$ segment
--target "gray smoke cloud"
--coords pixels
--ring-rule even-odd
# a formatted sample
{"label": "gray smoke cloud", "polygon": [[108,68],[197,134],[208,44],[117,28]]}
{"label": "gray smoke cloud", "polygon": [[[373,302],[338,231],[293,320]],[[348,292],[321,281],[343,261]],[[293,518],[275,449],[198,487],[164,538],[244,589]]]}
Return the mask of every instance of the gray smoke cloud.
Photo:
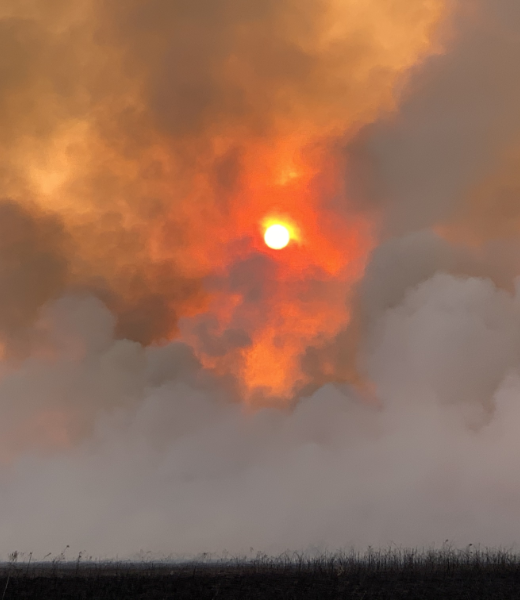
{"label": "gray smoke cloud", "polygon": [[[456,3],[446,50],[417,64],[407,78],[398,109],[371,122],[343,144],[347,162],[346,186],[357,211],[378,220],[378,240],[361,279],[347,297],[352,314],[348,326],[324,346],[309,346],[300,358],[311,381],[288,406],[253,409],[242,402],[235,378],[205,369],[188,343],[160,338],[190,320],[186,305],[203,303],[202,277],[186,274],[176,260],[150,264],[142,251],[143,239],[138,221],[121,225],[123,212],[109,209],[105,196],[94,196],[102,208],[71,223],[27,200],[32,187],[19,162],[21,138],[31,134],[46,143],[53,136],[65,109],[56,105],[68,80],[55,64],[67,69],[71,56],[52,62],[58,50],[30,20],[35,16],[0,18],[0,42],[17,50],[12,70],[1,63],[2,149],[13,143],[12,152],[0,173],[6,199],[0,203],[0,330],[4,347],[0,368],[0,559],[15,550],[40,558],[68,546],[70,559],[81,551],[99,557],[130,557],[142,550],[160,555],[191,556],[204,552],[239,554],[375,546],[440,546],[447,538],[457,547],[472,544],[515,546],[520,535],[520,478],[517,467],[520,378],[520,299],[516,146],[520,131],[517,112],[520,9],[513,0],[478,0],[470,12]],[[294,87],[309,81],[310,59],[284,46],[262,44],[278,13],[271,2],[225,3],[226,10],[203,13],[198,3],[155,3],[148,13],[138,1],[106,9],[107,27],[97,30],[98,41],[137,38],[123,73],[146,70],[145,97],[150,113],[175,141],[197,137],[214,120],[245,115],[248,105],[240,91],[214,78],[213,64],[228,56],[226,31],[240,19],[263,23],[252,43],[242,40],[254,66],[279,92],[283,73],[294,73]],[[92,96],[75,87],[66,90],[69,115],[94,114],[130,165],[135,165],[135,139],[148,140],[144,117],[132,102],[120,113],[121,123],[111,125],[103,111],[111,99],[112,81],[102,69],[87,73]],[[236,148],[215,164],[211,179],[223,203],[240,178],[242,150]],[[152,183],[146,201],[125,181],[131,212],[156,225],[165,217],[164,200]],[[74,179],[71,189],[80,199],[92,189],[114,192],[113,203],[123,202],[117,174],[112,181],[99,166]],[[244,330],[229,330],[217,340],[205,321],[198,334],[209,355],[218,356],[251,343]],[[47,100],[21,120],[24,136],[7,126],[24,81]],[[73,47],[74,14],[61,23],[63,3],[54,2],[45,17],[65,47]],[[241,273],[239,262],[226,283],[233,291],[270,264],[254,256]],[[265,113],[273,97],[258,95],[247,123],[263,131],[274,126]],[[191,26],[174,36],[178,46],[162,48],[163,30],[176,19]],[[25,57],[22,38],[52,77],[53,96],[38,75],[36,59]],[[151,181],[160,177],[167,161],[156,157],[143,167]],[[194,49],[185,38],[191,30],[207,44]],[[347,209],[336,199],[330,208],[341,214]],[[190,51],[180,63],[167,58],[185,51]],[[178,248],[187,241],[178,230]]]}
{"label": "gray smoke cloud", "polygon": [[106,334],[111,314],[97,302],[71,298],[50,309],[61,314],[54,327],[76,330],[87,349],[80,368],[72,362],[67,351],[52,365],[34,360],[16,373],[4,375],[0,388],[3,408],[22,398],[27,407],[26,419],[34,419],[40,404],[78,403],[97,413],[89,436],[81,444],[67,447],[66,440],[52,452],[25,452],[1,474],[3,552],[15,548],[41,555],[71,545],[69,552],[89,551],[99,557],[130,556],[142,549],[161,555],[191,556],[203,552],[249,554],[250,547],[271,553],[299,549],[398,544],[418,546],[441,545],[446,538],[459,545],[481,542],[492,545],[514,544],[520,533],[515,525],[520,484],[516,472],[520,334],[520,298],[499,290],[488,280],[439,273],[408,291],[400,303],[374,320],[364,364],[376,386],[380,407],[369,406],[349,386],[328,384],[300,401],[291,412],[265,408],[247,416],[239,403],[230,402],[224,384],[206,379],[187,348],[180,343],[143,351],[138,344],[115,340]]}

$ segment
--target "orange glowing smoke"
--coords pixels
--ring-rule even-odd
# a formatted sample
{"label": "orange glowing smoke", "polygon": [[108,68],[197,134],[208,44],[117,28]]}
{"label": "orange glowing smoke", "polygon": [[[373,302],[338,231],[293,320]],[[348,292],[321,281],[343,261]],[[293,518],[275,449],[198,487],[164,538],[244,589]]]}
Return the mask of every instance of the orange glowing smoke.
{"label": "orange glowing smoke", "polygon": [[[373,242],[370,222],[353,212],[340,218],[336,212],[325,205],[328,199],[344,196],[341,173],[342,163],[324,147],[310,151],[307,157],[303,151],[293,165],[293,176],[281,178],[275,151],[267,151],[262,155],[259,148],[253,146],[251,161],[244,170],[244,184],[234,200],[235,207],[226,221],[214,225],[211,239],[219,241],[211,250],[215,260],[211,271],[220,274],[224,284],[212,293],[211,303],[206,312],[184,324],[183,335],[196,349],[203,363],[221,373],[234,373],[243,384],[243,395],[252,399],[258,397],[288,398],[296,388],[307,383],[300,367],[301,356],[308,344],[321,345],[349,321],[345,297],[348,286],[362,274],[364,260]],[[249,343],[239,347],[227,346],[215,354],[201,340],[200,329],[209,321],[212,340],[224,340],[230,331],[241,331],[248,335]],[[264,240],[265,229],[274,224],[284,224],[294,241],[281,251],[267,247]],[[227,282],[235,276],[232,272],[242,260],[247,265],[240,284],[233,289]],[[260,288],[259,297],[249,302],[248,296],[257,294]]]}
{"label": "orange glowing smoke", "polygon": [[[396,91],[410,67],[437,49],[434,34],[447,11],[444,0],[363,0],[280,0],[276,2],[133,0],[107,3],[91,0],[76,3],[56,2],[56,10],[46,12],[38,0],[8,0],[0,14],[21,29],[5,52],[22,73],[10,79],[2,103],[2,191],[31,213],[33,204],[58,217],[63,228],[67,259],[66,284],[100,295],[118,317],[118,335],[149,344],[179,337],[191,344],[204,365],[238,378],[245,398],[288,398],[309,380],[300,363],[308,345],[321,346],[348,323],[347,293],[363,272],[364,261],[375,240],[374,216],[353,209],[345,192],[343,146],[362,127],[397,106]],[[281,252],[266,247],[263,238],[267,221],[285,224],[293,241]],[[58,295],[59,289],[46,291],[46,298]]]}
{"label": "orange glowing smoke", "polygon": [[[214,226],[212,237],[221,243],[212,247],[212,256],[219,257],[211,267],[226,283],[237,263],[251,261],[240,286],[233,288],[225,284],[212,293],[211,303],[206,312],[184,324],[183,335],[195,348],[204,364],[222,374],[233,373],[242,383],[242,395],[251,402],[284,401],[310,380],[300,367],[302,355],[308,345],[321,346],[348,323],[349,315],[346,298],[350,285],[362,275],[365,259],[374,241],[371,222],[363,216],[347,210],[345,215],[339,216],[333,208],[327,208],[327,202],[336,197],[345,198],[341,173],[344,164],[326,146],[301,153],[292,165],[292,177],[282,177],[275,150],[260,154],[260,148],[252,146],[251,161],[244,169],[244,187],[237,194],[234,210],[220,227]],[[236,347],[230,346],[215,354],[201,341],[200,328],[209,321],[211,339],[223,340],[230,331],[240,330],[247,333],[249,343]],[[274,224],[283,224],[289,231],[293,242],[280,251],[264,245],[265,229]],[[256,293],[257,285],[262,291],[258,298],[248,302],[248,296]],[[268,265],[268,272],[261,270]]]}

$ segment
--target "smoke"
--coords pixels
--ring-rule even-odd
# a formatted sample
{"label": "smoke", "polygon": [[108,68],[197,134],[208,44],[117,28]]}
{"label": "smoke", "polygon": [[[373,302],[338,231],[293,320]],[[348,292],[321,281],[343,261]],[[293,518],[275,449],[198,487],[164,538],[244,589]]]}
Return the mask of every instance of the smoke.
{"label": "smoke", "polygon": [[[288,412],[268,407],[247,415],[239,403],[230,403],[225,384],[207,377],[186,346],[178,343],[142,351],[138,345],[106,338],[108,312],[97,303],[68,299],[67,332],[88,321],[90,326],[83,334],[90,346],[81,371],[67,353],[52,364],[34,363],[3,379],[0,391],[2,403],[37,392],[31,415],[42,405],[87,404],[98,415],[93,432],[83,443],[49,454],[26,451],[2,476],[2,523],[4,552],[15,547],[43,555],[71,544],[71,552],[85,550],[104,557],[133,555],[140,549],[177,556],[208,552],[248,553],[251,546],[266,551],[389,544],[438,545],[448,538],[458,543],[508,544],[515,542],[519,483],[515,474],[517,439],[516,435],[520,309],[519,299],[497,289],[487,280],[438,274],[406,293],[404,300],[374,323],[366,367],[377,387],[381,409],[366,404],[350,387],[327,384]],[[47,425],[59,429],[64,424],[53,418]],[[50,452],[48,440],[39,440]]]}
{"label": "smoke", "polygon": [[[59,553],[64,547],[98,556],[131,556],[140,550],[183,556],[201,553],[334,549],[352,546],[467,544],[514,545],[518,537],[517,398],[520,387],[520,305],[516,203],[519,126],[517,77],[519,11],[513,0],[477,0],[470,9],[457,1],[337,2],[333,0],[270,0],[81,2],[5,1],[0,9],[0,485],[0,552]],[[270,251],[262,242],[262,223],[274,217],[291,224],[299,237],[283,251]]]}
{"label": "smoke", "polygon": [[[152,2],[109,3],[85,0],[72,7],[60,0],[44,9],[38,2],[8,2],[2,10],[4,55],[9,57],[2,69],[3,173],[0,179],[4,195],[30,211],[32,205],[59,218],[69,238],[67,277],[63,288],[90,291],[115,313],[117,335],[148,345],[173,339],[180,334],[180,319],[198,318],[181,331],[205,366],[235,377],[250,403],[287,402],[309,380],[299,367],[299,357],[307,345],[335,335],[348,319],[344,294],[360,275],[374,236],[372,219],[350,206],[344,183],[344,140],[382,113],[394,110],[409,68],[441,46],[437,39],[444,8],[443,0],[422,2],[412,9],[403,1],[393,7],[322,0],[303,2],[240,1]],[[262,223],[268,218],[288,219],[300,233],[297,242],[280,257],[267,252],[261,238]],[[215,355],[199,331],[214,337],[221,350]],[[341,203],[343,215],[333,207]]]}

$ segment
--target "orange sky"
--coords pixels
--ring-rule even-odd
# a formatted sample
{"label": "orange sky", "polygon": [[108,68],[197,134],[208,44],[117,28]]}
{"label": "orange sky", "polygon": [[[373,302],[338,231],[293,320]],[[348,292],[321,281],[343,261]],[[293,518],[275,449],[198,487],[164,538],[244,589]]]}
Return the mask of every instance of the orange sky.
{"label": "orange sky", "polygon": [[[388,4],[375,0],[288,0],[259,3],[226,0],[216,6],[208,0],[179,3],[137,0],[122,4],[85,0],[74,5],[55,0],[43,11],[38,1],[3,3],[2,16],[14,22],[7,48],[15,66],[3,100],[2,185],[9,196],[29,213],[56,216],[68,265],[59,284],[95,291],[118,316],[118,335],[149,344],[179,337],[191,343],[202,363],[235,376],[245,398],[286,399],[308,381],[299,364],[306,348],[332,338],[348,321],[347,293],[360,274],[377,236],[377,215],[354,211],[345,192],[343,145],[364,125],[396,107],[409,68],[440,48],[436,33],[447,14],[445,0],[396,0]],[[299,240],[280,252],[269,250],[262,241],[264,221],[270,218],[285,220],[299,230]],[[37,307],[30,306],[24,319],[34,318]]]}

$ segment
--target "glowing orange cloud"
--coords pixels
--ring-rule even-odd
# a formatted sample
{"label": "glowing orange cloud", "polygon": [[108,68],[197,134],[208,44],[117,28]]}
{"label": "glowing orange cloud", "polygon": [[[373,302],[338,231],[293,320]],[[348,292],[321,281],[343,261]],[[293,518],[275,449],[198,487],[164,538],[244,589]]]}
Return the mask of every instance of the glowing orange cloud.
{"label": "glowing orange cloud", "polygon": [[[0,18],[19,17],[9,53],[22,75],[10,79],[2,100],[4,192],[31,213],[33,205],[59,219],[67,241],[67,273],[59,282],[98,294],[117,316],[117,334],[149,345],[179,338],[191,344],[204,365],[236,378],[245,398],[284,401],[309,381],[300,364],[307,346],[323,344],[345,326],[350,316],[345,299],[351,286],[363,273],[364,261],[376,238],[373,216],[354,210],[345,191],[342,146],[364,125],[398,106],[397,89],[411,66],[438,49],[434,35],[447,11],[444,0],[397,0],[389,4],[374,0],[310,0],[306,2],[245,3],[238,0],[199,0],[179,4],[164,0],[103,3],[96,0],[85,0],[61,11],[59,20],[35,1],[6,3]],[[276,221],[288,228],[292,242],[279,253],[264,243],[265,228]],[[27,51],[34,59],[24,63]]]}

